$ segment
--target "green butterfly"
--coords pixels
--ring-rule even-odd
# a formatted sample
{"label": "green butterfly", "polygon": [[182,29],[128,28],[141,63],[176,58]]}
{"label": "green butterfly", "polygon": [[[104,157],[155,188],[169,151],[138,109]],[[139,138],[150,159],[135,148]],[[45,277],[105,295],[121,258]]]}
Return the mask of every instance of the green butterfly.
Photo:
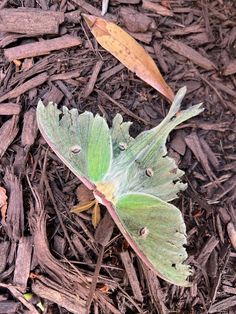
{"label": "green butterfly", "polygon": [[203,111],[200,104],[179,112],[182,99],[186,92],[186,88],[181,88],[177,94],[166,117],[159,125],[150,130],[142,132],[134,139],[129,134],[129,128],[132,122],[123,122],[122,116],[117,113],[110,130],[105,119],[97,114],[95,118],[91,112],[85,112],[79,115],[76,109],[68,110],[65,106],[62,113],[56,106],[50,103],[45,107],[40,100],[37,109],[37,119],[39,128],[43,136],[49,145],[70,170],[91,190],[99,203],[104,204],[122,233],[131,246],[144,263],[162,278],[171,283],[181,286],[189,286],[188,277],[191,273],[190,267],[184,263],[187,257],[186,249],[182,246],[186,244],[186,228],[180,210],[168,202],[176,198],[178,192],[185,189],[186,185],[179,181],[184,172],[179,170],[174,160],[168,157],[165,144],[169,133],[179,124]]}

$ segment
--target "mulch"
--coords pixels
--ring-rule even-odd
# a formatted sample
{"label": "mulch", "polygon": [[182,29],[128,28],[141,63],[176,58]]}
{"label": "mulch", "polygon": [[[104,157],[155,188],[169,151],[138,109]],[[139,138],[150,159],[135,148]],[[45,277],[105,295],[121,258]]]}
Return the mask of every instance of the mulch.
{"label": "mulch", "polygon": [[236,144],[236,5],[233,0],[189,1],[110,0],[108,13],[104,17],[118,24],[142,44],[154,59],[166,80],[175,92],[182,86],[187,86],[188,92],[183,106],[204,102],[205,112],[181,125],[171,134],[168,144],[168,153],[185,172],[184,181],[188,183],[188,188],[175,203],[182,211],[187,227],[189,263],[193,266],[192,288],[182,288],[169,284],[158,278],[143,265],[125,241],[103,207],[102,212],[103,218],[97,229],[93,228],[90,211],[75,215],[69,211],[79,201],[89,196],[76,177],[69,171],[49,148],[38,131],[35,116],[35,109],[40,98],[45,103],[50,101],[72,108],[77,108],[80,113],[86,110],[103,115],[110,124],[116,113],[121,113],[125,119],[133,122],[132,131],[134,135],[159,123],[168,111],[169,104],[152,88],[139,79],[97,44],[81,17],[81,12],[101,16],[101,1],[84,0],[54,1],[41,0],[13,1],[2,0],[0,6],[0,195],[6,189],[8,199],[2,205],[2,212],[7,209],[7,216],[2,218],[0,232],[0,313],[86,313],[89,304],[90,313],[231,313],[236,313]]}

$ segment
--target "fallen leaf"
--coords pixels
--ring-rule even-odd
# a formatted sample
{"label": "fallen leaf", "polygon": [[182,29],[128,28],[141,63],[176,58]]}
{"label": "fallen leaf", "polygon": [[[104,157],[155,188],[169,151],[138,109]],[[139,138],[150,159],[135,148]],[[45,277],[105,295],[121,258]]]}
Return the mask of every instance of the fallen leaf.
{"label": "fallen leaf", "polygon": [[154,88],[171,102],[173,101],[174,95],[172,89],[168,86],[150,55],[145,51],[143,47],[136,42],[132,37],[115,24],[104,19],[95,16],[89,15],[84,14],[83,16],[88,26],[98,42],[102,47],[108,51],[114,56],[131,71],[135,73],[136,75]]}
{"label": "fallen leaf", "polygon": [[71,208],[71,212],[77,214],[87,210],[91,208],[95,203],[95,201],[90,201],[88,202],[76,205]]}
{"label": "fallen leaf", "polygon": [[92,223],[94,227],[95,228],[96,228],[101,219],[100,208],[98,201],[97,203],[96,201],[92,212]]}
{"label": "fallen leaf", "polygon": [[84,184],[80,184],[76,189],[76,194],[77,198],[80,203],[84,203],[94,200],[94,196],[92,191],[87,188]]}
{"label": "fallen leaf", "polygon": [[7,203],[7,199],[6,190],[2,187],[0,187],[0,207],[2,219],[2,224],[5,224],[6,223],[6,219]]}

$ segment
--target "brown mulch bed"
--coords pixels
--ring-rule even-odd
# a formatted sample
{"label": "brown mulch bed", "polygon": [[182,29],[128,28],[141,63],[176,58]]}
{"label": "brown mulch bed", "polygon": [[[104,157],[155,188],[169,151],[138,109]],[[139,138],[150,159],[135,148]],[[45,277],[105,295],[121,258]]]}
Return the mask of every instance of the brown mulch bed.
{"label": "brown mulch bed", "polygon": [[[236,5],[233,0],[199,1],[170,1],[110,0],[108,19],[117,23],[141,43],[155,60],[167,82],[175,92],[184,85],[189,89],[184,104],[192,105],[204,101],[205,112],[179,127],[171,135],[168,143],[169,153],[186,173],[184,179],[188,184],[188,188],[175,203],[181,210],[187,225],[189,262],[194,268],[192,288],[180,288],[159,279],[139,261],[103,208],[102,213],[104,218],[95,232],[91,222],[91,212],[73,215],[69,210],[87,194],[78,180],[62,163],[48,147],[38,131],[35,119],[35,109],[40,98],[46,103],[50,101],[83,111],[87,110],[103,115],[110,124],[116,113],[121,113],[125,119],[133,122],[132,133],[136,134],[155,125],[165,116],[169,105],[157,92],[135,76],[98,45],[81,18],[83,12],[99,16],[101,12],[101,1],[84,0],[54,1],[41,0],[11,1],[3,0],[0,5],[0,187],[7,190],[7,217],[1,221],[0,238],[0,313],[43,313],[37,304],[43,303],[45,313],[86,313],[85,307],[90,303],[90,313],[236,313],[236,123]],[[28,300],[25,293],[32,293]]]}

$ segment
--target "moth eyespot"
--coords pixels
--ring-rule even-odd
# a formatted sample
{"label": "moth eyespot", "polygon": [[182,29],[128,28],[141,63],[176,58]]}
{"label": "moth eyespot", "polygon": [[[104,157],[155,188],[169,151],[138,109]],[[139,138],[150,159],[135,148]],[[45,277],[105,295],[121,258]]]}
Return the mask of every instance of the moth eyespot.
{"label": "moth eyespot", "polygon": [[126,150],[128,146],[127,143],[121,142],[121,144],[120,142],[118,146],[121,151],[122,151]]}
{"label": "moth eyespot", "polygon": [[71,153],[75,154],[79,154],[81,150],[81,147],[77,145],[73,146],[70,148]]}
{"label": "moth eyespot", "polygon": [[139,231],[139,237],[143,239],[144,239],[148,236],[149,232],[148,228],[146,227],[142,227]]}
{"label": "moth eyespot", "polygon": [[148,177],[152,177],[154,174],[153,170],[151,168],[147,168],[145,171],[145,173]]}

